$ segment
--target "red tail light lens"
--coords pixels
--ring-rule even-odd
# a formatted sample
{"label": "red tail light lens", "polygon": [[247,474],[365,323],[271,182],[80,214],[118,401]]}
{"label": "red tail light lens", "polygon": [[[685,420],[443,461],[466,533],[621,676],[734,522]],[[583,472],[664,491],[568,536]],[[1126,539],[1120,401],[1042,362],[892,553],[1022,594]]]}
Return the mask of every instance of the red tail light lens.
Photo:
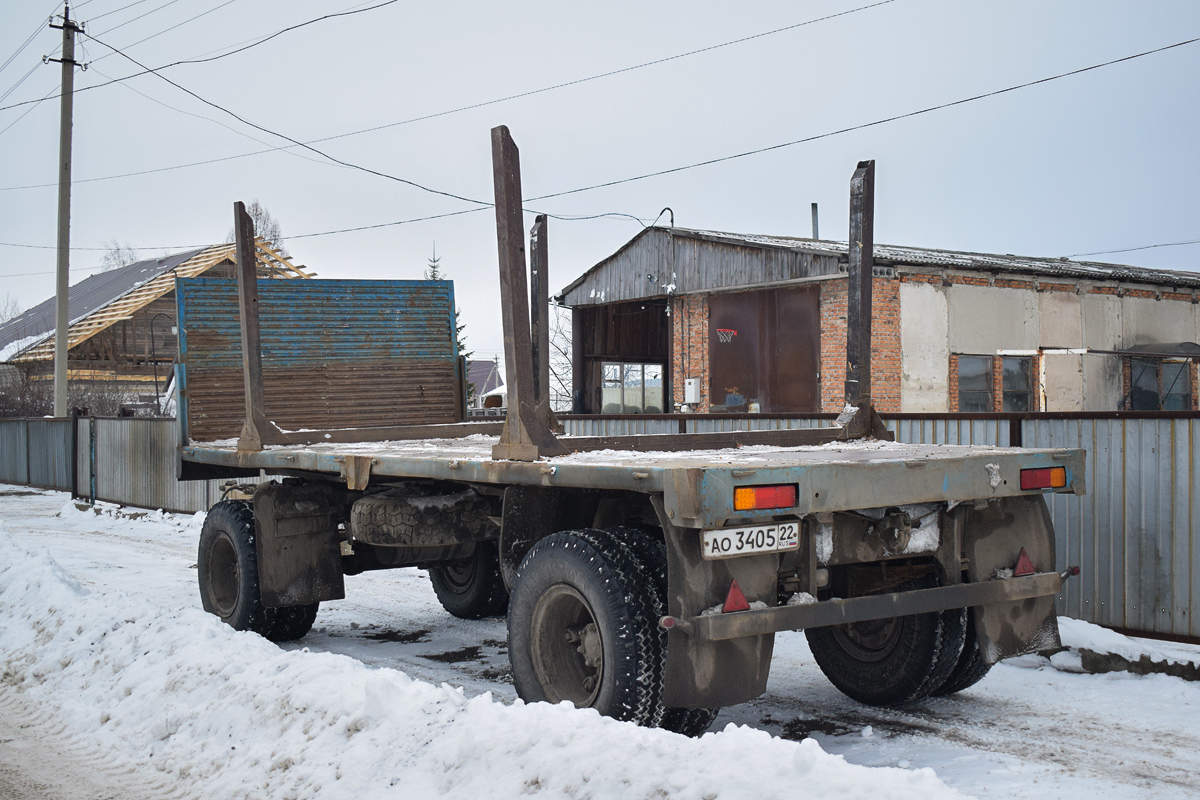
{"label": "red tail light lens", "polygon": [[1020,471],[1020,485],[1022,490],[1031,490],[1053,488],[1064,488],[1067,484],[1065,467],[1048,467],[1050,468],[1024,469]]}
{"label": "red tail light lens", "polygon": [[797,505],[797,486],[793,484],[786,485],[747,487],[739,487],[734,490],[734,510],[753,510],[791,508]]}

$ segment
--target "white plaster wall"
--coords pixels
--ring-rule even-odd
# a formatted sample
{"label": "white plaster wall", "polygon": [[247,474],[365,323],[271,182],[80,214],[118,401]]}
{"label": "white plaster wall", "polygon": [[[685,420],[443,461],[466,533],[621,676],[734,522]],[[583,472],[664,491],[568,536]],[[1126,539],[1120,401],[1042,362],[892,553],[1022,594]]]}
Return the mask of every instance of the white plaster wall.
{"label": "white plaster wall", "polygon": [[1045,411],[1083,411],[1085,389],[1082,356],[1071,354],[1045,354],[1043,358],[1043,372],[1045,380]]}
{"label": "white plaster wall", "polygon": [[1122,378],[1120,358],[1115,355],[1105,355],[1089,354],[1082,357],[1083,392],[1083,411],[1112,411],[1120,408],[1122,388]]}
{"label": "white plaster wall", "polygon": [[[1083,338],[1081,297],[1073,293],[1057,292],[1043,292],[1038,295],[1040,336],[1039,343],[1042,348],[1081,348]],[[1081,355],[1051,354],[1044,357],[1042,372],[1044,379],[1044,411],[1077,411],[1083,409],[1084,379]]]}
{"label": "white plaster wall", "polygon": [[949,311],[949,343],[951,352],[962,354],[993,354],[1000,349],[1038,349],[1040,336],[1038,294],[1030,290],[956,284],[946,289]]}
{"label": "white plaster wall", "polygon": [[948,412],[948,396],[949,348],[947,299],[942,287],[921,283],[901,283],[900,289],[901,331],[901,412]]}
{"label": "white plaster wall", "polygon": [[1048,291],[1038,294],[1040,332],[1039,343],[1042,348],[1080,348],[1083,341],[1081,296],[1071,293],[1055,291]]}
{"label": "white plaster wall", "polygon": [[1155,300],[1151,298],[1120,297],[1122,312],[1122,347],[1130,347],[1140,344],[1188,341],[1197,331],[1197,310],[1200,306],[1178,300]]}
{"label": "white plaster wall", "polygon": [[1083,345],[1090,349],[1115,350],[1120,348],[1122,336],[1122,300],[1114,295],[1100,294],[1085,294],[1081,298],[1083,333]]}

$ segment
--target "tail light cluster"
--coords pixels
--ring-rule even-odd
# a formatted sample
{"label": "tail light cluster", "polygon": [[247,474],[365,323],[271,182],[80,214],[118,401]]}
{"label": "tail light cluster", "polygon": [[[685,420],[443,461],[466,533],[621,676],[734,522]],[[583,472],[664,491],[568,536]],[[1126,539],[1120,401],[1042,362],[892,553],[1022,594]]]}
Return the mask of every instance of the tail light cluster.
{"label": "tail light cluster", "polygon": [[791,508],[797,506],[797,485],[793,484],[783,485],[743,487],[736,487],[734,493],[734,507],[737,511]]}
{"label": "tail light cluster", "polygon": [[1060,466],[1047,468],[1025,469],[1020,470],[1020,486],[1021,490],[1051,489],[1065,488],[1067,484],[1066,469]]}

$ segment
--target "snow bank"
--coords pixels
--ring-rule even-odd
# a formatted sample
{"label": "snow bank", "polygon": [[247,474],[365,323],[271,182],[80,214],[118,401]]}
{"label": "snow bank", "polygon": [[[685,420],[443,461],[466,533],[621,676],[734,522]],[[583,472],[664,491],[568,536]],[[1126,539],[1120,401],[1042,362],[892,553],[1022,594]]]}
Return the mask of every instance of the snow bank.
{"label": "snow bank", "polygon": [[930,770],[860,767],[824,752],[815,741],[789,742],[749,728],[733,726],[697,740],[617,722],[561,705],[502,705],[486,694],[468,700],[460,689],[420,682],[392,669],[371,669],[345,656],[282,650],[254,634],[236,632],[199,610],[163,611],[136,597],[110,592],[100,597],[77,584],[46,552],[26,552],[0,527],[0,685],[55,717],[105,758],[149,765],[171,782],[204,796],[249,798],[510,797],[526,794],[575,798],[793,798],[817,795],[840,798],[960,798]]}
{"label": "snow bank", "polygon": [[1192,645],[1130,637],[1109,629],[1083,621],[1062,617],[1058,617],[1062,644],[1076,651],[1085,649],[1097,653],[1111,653],[1132,661],[1137,661],[1144,656],[1152,660],[1174,663],[1191,663],[1200,664],[1200,648]]}

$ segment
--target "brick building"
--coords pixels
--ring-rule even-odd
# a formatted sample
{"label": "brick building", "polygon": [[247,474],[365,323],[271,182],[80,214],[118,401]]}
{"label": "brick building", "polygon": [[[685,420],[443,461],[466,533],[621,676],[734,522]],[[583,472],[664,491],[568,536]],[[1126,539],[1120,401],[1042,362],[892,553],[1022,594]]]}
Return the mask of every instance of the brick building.
{"label": "brick building", "polygon": [[[1200,352],[1200,275],[1100,263],[876,245],[874,251],[872,346],[872,396],[881,412],[1170,410],[1197,408],[1197,358]],[[746,412],[778,413],[839,410],[842,404],[845,367],[847,245],[837,242],[651,226],[560,292],[559,302],[572,308],[574,409],[577,413]]]}

